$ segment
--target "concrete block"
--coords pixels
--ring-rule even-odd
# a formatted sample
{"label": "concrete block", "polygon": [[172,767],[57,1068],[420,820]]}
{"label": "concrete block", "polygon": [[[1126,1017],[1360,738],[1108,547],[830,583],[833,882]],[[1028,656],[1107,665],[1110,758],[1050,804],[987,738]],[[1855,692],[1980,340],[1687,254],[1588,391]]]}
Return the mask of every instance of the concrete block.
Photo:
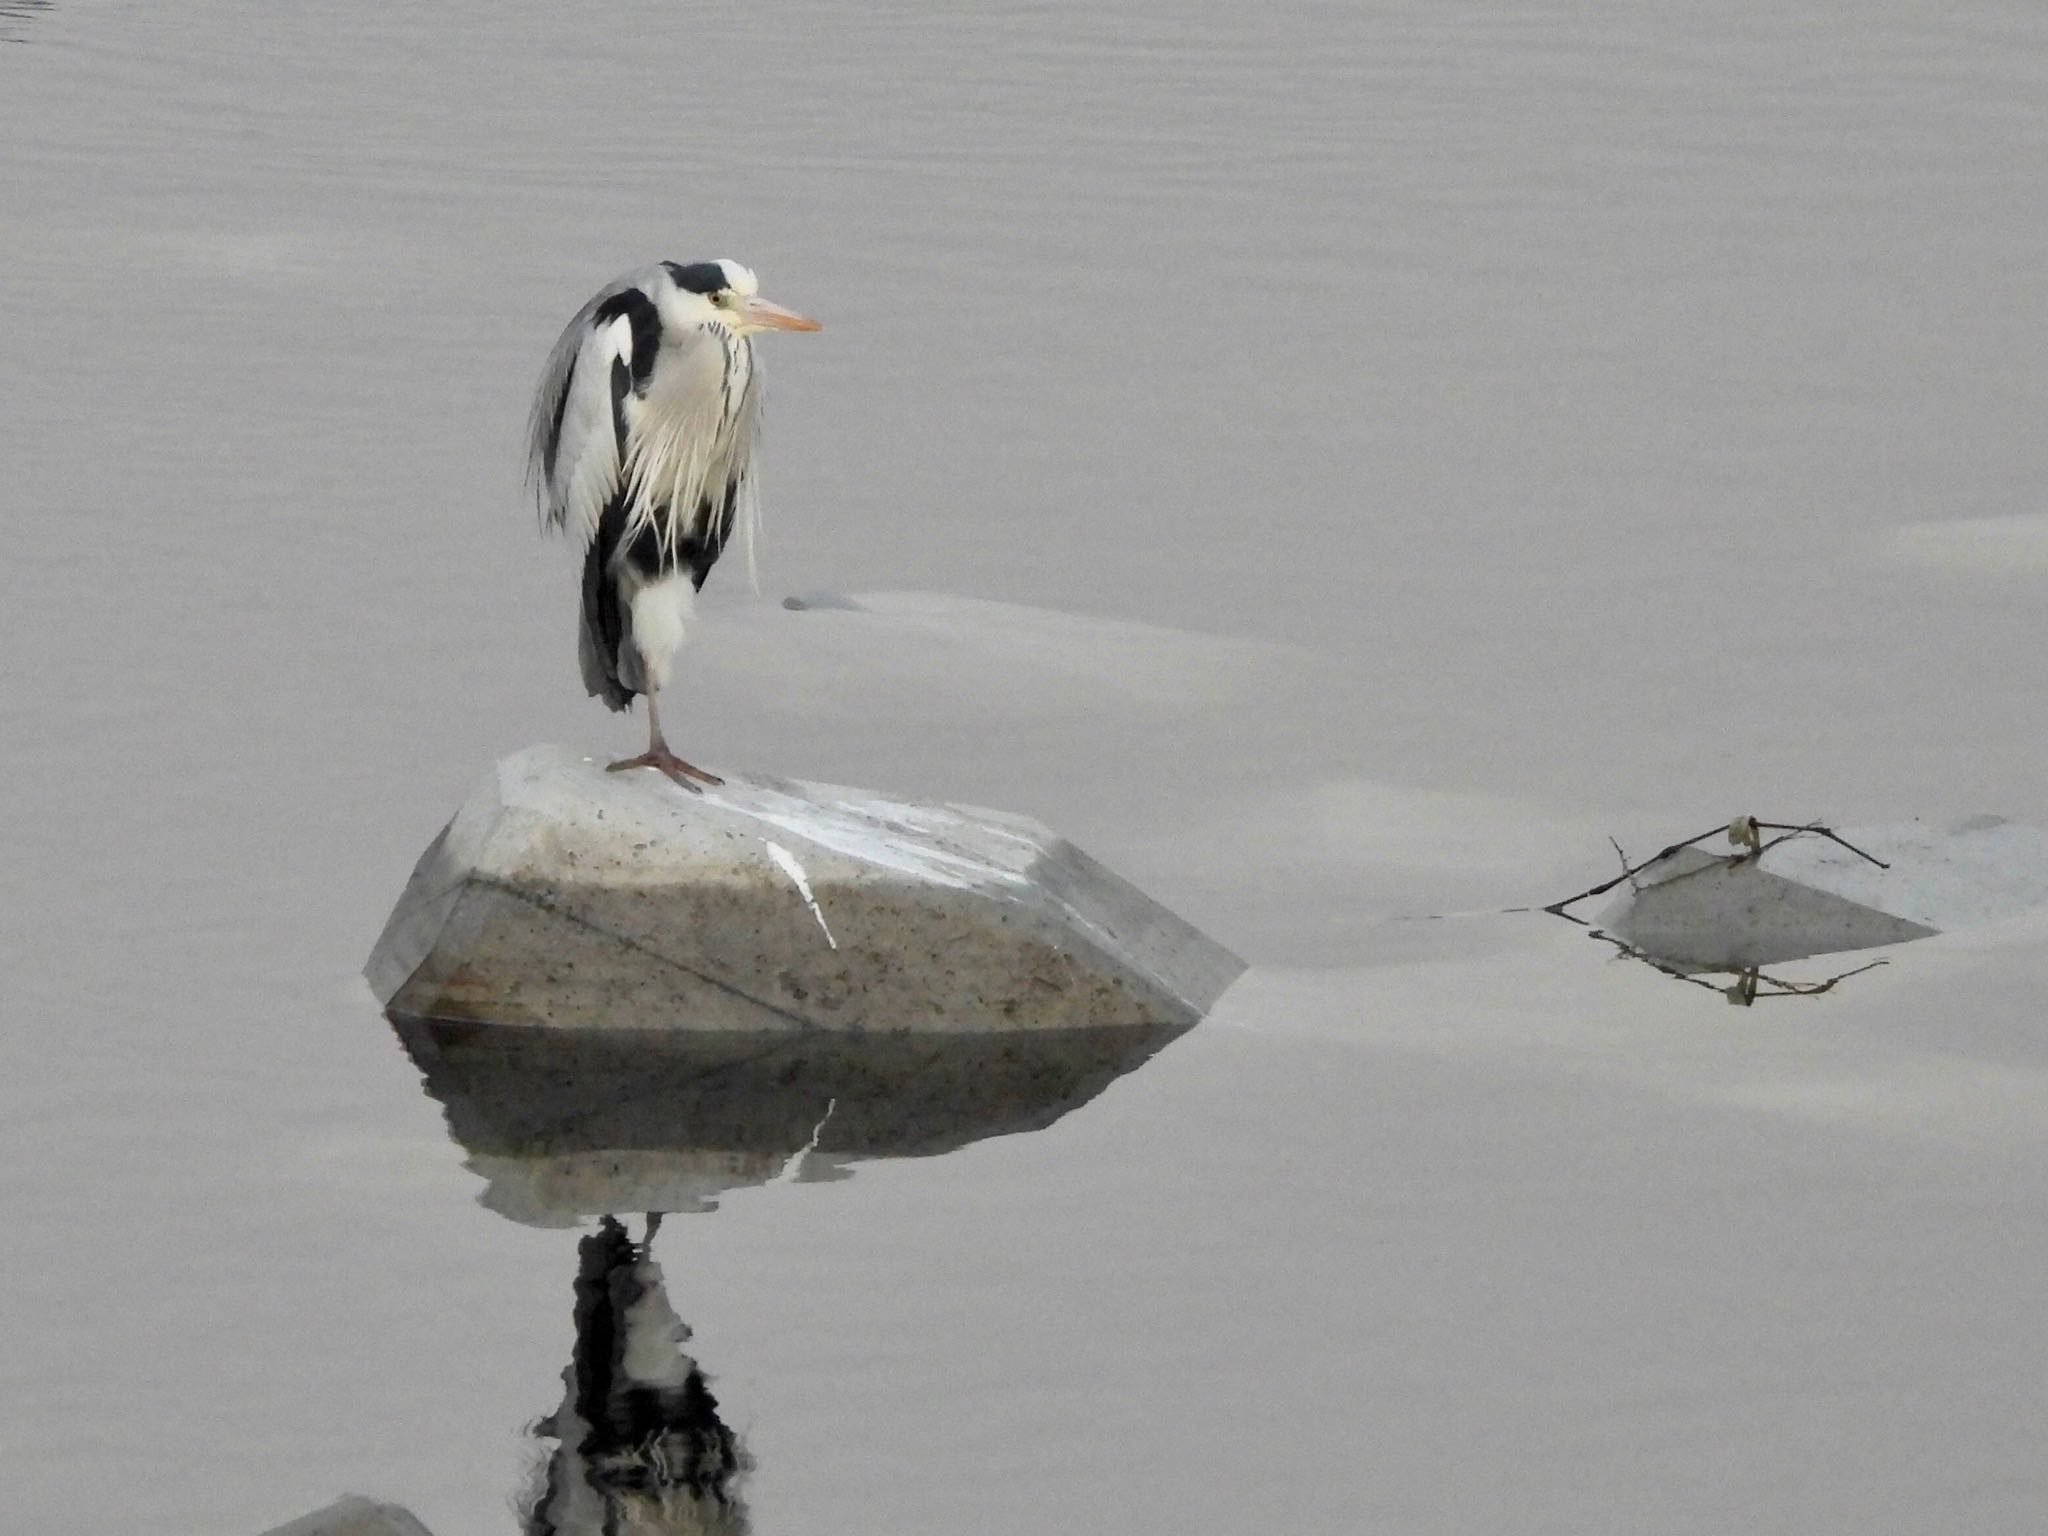
{"label": "concrete block", "polygon": [[1890,867],[1884,868],[1830,839],[1810,834],[1788,838],[1751,859],[1686,846],[1647,866],[1594,919],[1597,926],[1654,958],[1692,970],[1741,970],[1821,954],[1887,945],[1993,922],[2048,903],[2048,833],[1994,817],[1977,817],[1946,827],[1915,822],[1838,829],[1843,839]]}
{"label": "concrete block", "polygon": [[499,762],[421,858],[365,969],[374,991],[393,1016],[589,1030],[648,1029],[775,1035],[811,1030],[968,1032],[1192,1025],[1243,967],[1234,956],[1033,820],[969,807],[901,801],[861,790],[763,777],[738,778],[695,795],[644,769],[611,775],[600,762],[560,747],[533,747]]}

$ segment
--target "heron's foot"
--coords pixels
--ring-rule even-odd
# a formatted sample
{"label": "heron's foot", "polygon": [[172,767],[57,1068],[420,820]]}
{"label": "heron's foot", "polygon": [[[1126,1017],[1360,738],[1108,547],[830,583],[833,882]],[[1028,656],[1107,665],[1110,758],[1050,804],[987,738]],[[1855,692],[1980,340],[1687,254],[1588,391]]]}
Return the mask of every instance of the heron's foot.
{"label": "heron's foot", "polygon": [[665,747],[657,747],[635,757],[609,763],[607,771],[616,772],[638,768],[657,768],[678,785],[695,793],[700,792],[698,784],[722,785],[723,779],[683,760]]}

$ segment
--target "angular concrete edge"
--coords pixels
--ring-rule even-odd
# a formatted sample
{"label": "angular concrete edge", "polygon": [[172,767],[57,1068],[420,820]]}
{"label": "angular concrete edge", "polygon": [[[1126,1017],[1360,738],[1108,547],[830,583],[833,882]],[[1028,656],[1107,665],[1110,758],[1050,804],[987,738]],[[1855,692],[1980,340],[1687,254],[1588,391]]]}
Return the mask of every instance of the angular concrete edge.
{"label": "angular concrete edge", "polygon": [[380,1003],[385,1005],[430,954],[441,930],[463,894],[470,871],[482,862],[486,843],[504,807],[504,766],[515,759],[507,759],[473,792],[418,858],[407,884],[375,943],[364,974]]}
{"label": "angular concrete edge", "polygon": [[345,1495],[330,1505],[266,1532],[261,1536],[432,1536],[427,1527],[401,1506],[378,1502],[359,1495]]}
{"label": "angular concrete edge", "polygon": [[1147,968],[1155,985],[1187,1007],[1186,1023],[1198,1022],[1247,967],[1242,959],[1064,838],[1056,838],[1035,872],[1047,895],[1080,923],[1130,949],[1155,957]]}

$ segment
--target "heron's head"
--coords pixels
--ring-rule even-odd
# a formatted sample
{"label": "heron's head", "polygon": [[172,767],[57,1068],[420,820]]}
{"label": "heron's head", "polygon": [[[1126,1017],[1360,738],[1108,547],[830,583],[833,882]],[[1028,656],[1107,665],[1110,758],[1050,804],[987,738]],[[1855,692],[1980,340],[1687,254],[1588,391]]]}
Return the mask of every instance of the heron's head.
{"label": "heron's head", "polygon": [[677,287],[676,301],[683,317],[698,323],[719,323],[740,336],[766,330],[817,331],[819,323],[760,297],[758,280],[752,270],[729,258],[689,264],[665,263]]}

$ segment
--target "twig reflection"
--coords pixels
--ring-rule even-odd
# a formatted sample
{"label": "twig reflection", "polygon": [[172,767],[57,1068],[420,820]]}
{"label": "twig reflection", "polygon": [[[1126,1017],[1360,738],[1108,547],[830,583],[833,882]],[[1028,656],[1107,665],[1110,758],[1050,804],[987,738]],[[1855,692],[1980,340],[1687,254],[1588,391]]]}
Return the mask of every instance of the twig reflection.
{"label": "twig reflection", "polygon": [[[1887,957],[1873,960],[1817,982],[1803,982],[1776,977],[1755,966],[1729,971],[1707,972],[1690,971],[1659,958],[1615,936],[1598,929],[1590,929],[1588,936],[1614,946],[1620,956],[1640,962],[1671,978],[1722,995],[1727,1002],[1739,1006],[1753,1006],[1757,1001],[1783,997],[1811,997],[1825,994],[1847,979],[1889,964]],[[1733,978],[1724,984],[1707,978],[1716,975]]]}

